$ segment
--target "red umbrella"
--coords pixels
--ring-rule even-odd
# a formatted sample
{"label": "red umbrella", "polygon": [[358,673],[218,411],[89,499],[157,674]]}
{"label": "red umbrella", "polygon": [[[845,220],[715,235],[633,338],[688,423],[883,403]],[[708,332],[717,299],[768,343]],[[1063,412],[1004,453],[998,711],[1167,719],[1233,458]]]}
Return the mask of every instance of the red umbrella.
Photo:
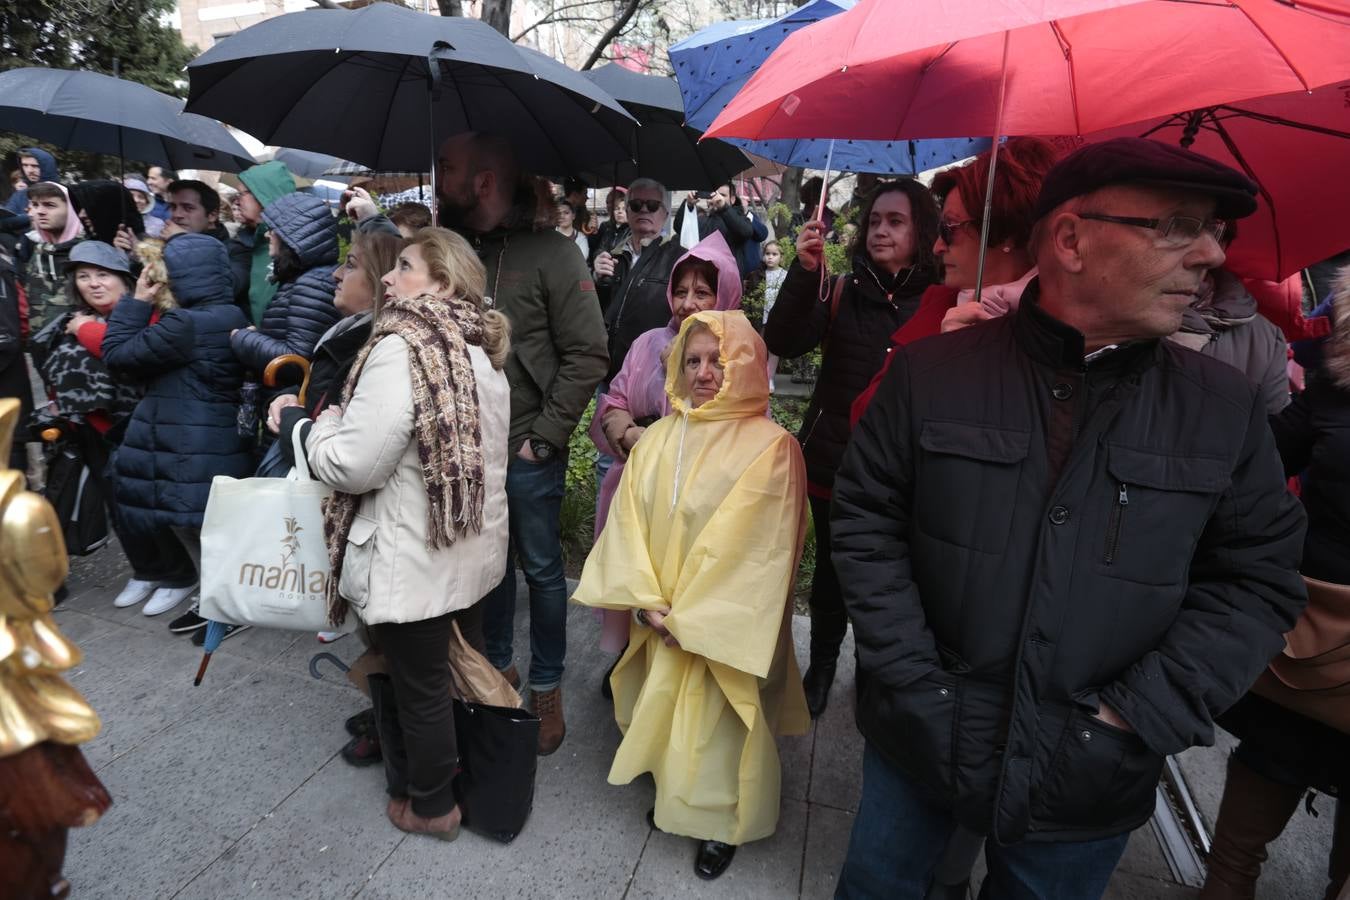
{"label": "red umbrella", "polygon": [[1229,250],[1226,267],[1246,277],[1276,282],[1316,262],[1344,251],[1350,244],[1350,177],[1350,81],[1307,92],[1301,91],[1227,104],[1079,137],[1051,139],[1067,147],[1127,135],[1142,136],[1184,146],[1245,172],[1260,186],[1258,211],[1239,223],[1237,238]]}
{"label": "red umbrella", "polygon": [[[1184,111],[1323,86],[1350,75],[1350,0],[1226,0],[1046,0],[1033,4],[1010,0],[927,0],[911,3],[865,0],[852,10],[802,29],[785,40],[710,126],[705,136],[750,138],[825,137],[878,140],[1017,134],[1083,134]],[[997,151],[992,155],[981,246],[986,244]]]}
{"label": "red umbrella", "polygon": [[[1350,76],[1350,1],[1228,0],[1043,0],[1034,4],[1012,0],[864,0],[852,10],[811,25],[788,37],[712,123],[706,136],[755,139],[824,137],[877,140],[953,137],[992,134],[1001,108],[1004,134],[1084,134],[1159,116],[1267,95],[1315,88]],[[1005,41],[1007,45],[1006,99],[997,103]]]}

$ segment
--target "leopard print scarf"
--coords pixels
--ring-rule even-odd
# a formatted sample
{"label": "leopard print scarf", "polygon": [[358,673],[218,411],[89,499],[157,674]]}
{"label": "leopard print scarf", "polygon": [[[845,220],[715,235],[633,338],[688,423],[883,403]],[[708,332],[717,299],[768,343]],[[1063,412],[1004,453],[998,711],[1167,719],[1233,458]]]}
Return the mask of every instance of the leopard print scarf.
{"label": "leopard print scarf", "polygon": [[[413,432],[429,502],[426,545],[431,549],[448,546],[465,533],[481,531],[484,497],[484,467],[476,379],[468,347],[481,345],[483,330],[481,306],[473,300],[424,294],[416,297],[386,299],[375,323],[370,341],[361,351],[351,369],[343,391],[344,402],[350,400],[371,350],[383,336],[399,335],[409,347],[414,410]],[[345,619],[348,603],[337,592],[349,533],[360,497],[335,491],[325,507],[325,534],[328,542],[331,570],[328,586],[328,616],[335,627]]]}

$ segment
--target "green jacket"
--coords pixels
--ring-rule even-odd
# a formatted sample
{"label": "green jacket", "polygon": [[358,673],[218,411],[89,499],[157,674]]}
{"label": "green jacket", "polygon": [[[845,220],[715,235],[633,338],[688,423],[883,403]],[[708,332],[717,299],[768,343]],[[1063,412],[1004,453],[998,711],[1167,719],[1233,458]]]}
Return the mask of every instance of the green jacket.
{"label": "green jacket", "polygon": [[486,291],[490,306],[502,312],[511,323],[511,351],[505,369],[511,389],[510,445],[513,455],[530,437],[538,437],[561,451],[566,449],[571,434],[608,369],[607,336],[593,279],[574,242],[550,228],[543,230],[508,226],[486,234],[468,236],[486,267]]}
{"label": "green jacket", "polygon": [[[275,294],[278,287],[269,278],[271,262],[269,252],[269,242],[266,238],[267,226],[261,223],[256,227],[250,271],[248,312],[253,325],[259,325],[264,311]],[[238,175],[240,180],[264,208],[278,198],[296,190],[295,180],[283,162],[275,160],[249,168]]]}

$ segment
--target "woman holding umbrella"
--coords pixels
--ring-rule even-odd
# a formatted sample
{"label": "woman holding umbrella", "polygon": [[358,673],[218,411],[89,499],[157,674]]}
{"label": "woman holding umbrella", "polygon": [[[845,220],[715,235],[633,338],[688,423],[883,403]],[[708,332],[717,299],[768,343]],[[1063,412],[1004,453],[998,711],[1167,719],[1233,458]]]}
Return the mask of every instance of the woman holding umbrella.
{"label": "woman holding umbrella", "polygon": [[829,506],[834,475],[849,439],[849,406],[883,364],[889,344],[889,335],[916,315],[921,297],[939,277],[933,249],[938,237],[938,210],[930,192],[916,180],[902,179],[879,187],[866,201],[852,248],[852,272],[832,278],[822,277],[825,224],[820,221],[806,222],[797,239],[797,258],[789,269],[764,328],[764,340],[770,352],[782,358],[796,358],[822,346],[821,373],[800,434],[807,467],[809,497],[816,538],[817,558],[810,602],[812,623],[811,660],[804,683],[813,718],[825,709],[847,620],[829,552]]}
{"label": "woman holding umbrella", "polygon": [[[400,830],[454,840],[462,817],[452,787],[457,758],[448,649],[456,625],[471,646],[482,648],[480,600],[501,578],[507,551],[506,467],[509,424],[509,388],[502,367],[508,352],[509,326],[501,312],[484,310],[485,270],[466,240],[443,228],[425,228],[410,240],[383,281],[387,292],[370,340],[353,365],[344,390],[345,405],[331,406],[318,416],[308,434],[307,455],[313,476],[336,489],[324,513],[332,570],[328,591],[330,620],[342,622],[350,605],[385,655],[407,758],[403,779],[391,778],[387,817]],[[382,745],[391,748],[391,717],[379,716]],[[386,750],[386,763],[400,765]]]}

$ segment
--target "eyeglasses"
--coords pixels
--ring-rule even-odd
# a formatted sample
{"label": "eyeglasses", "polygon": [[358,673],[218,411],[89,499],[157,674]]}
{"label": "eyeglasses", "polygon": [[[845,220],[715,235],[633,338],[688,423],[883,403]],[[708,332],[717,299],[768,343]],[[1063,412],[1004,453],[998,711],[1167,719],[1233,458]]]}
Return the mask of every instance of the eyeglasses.
{"label": "eyeglasses", "polygon": [[627,206],[630,211],[636,213],[644,212],[654,213],[664,208],[664,204],[661,200],[630,198],[627,202]]}
{"label": "eyeglasses", "polygon": [[1078,213],[1079,218],[1133,226],[1154,230],[1159,234],[1163,241],[1178,247],[1186,245],[1196,240],[1206,233],[1210,234],[1220,245],[1229,224],[1223,219],[1204,219],[1187,216],[1174,216],[1164,219],[1116,216],[1096,213]]}
{"label": "eyeglasses", "polygon": [[953,243],[955,232],[959,229],[969,225],[979,224],[979,220],[970,219],[955,222],[951,222],[943,220],[938,222],[938,234],[940,239],[945,243],[949,245]]}

